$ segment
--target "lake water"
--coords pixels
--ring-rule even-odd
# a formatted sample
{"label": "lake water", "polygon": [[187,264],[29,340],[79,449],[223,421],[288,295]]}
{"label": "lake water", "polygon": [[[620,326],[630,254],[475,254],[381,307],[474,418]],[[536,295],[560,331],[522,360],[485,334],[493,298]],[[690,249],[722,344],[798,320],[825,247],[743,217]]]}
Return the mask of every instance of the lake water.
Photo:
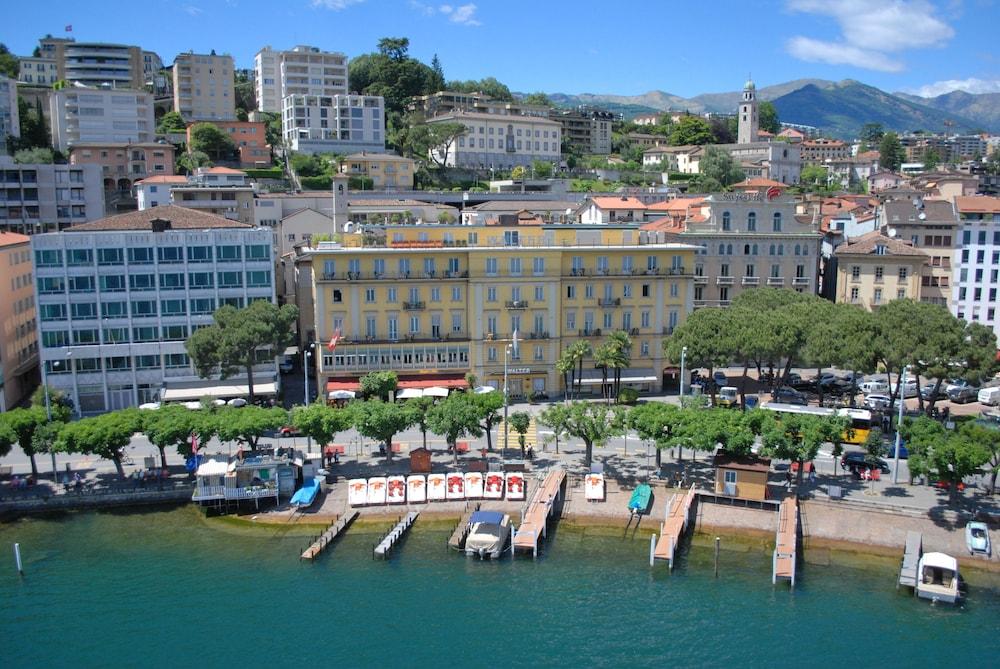
{"label": "lake water", "polygon": [[[974,576],[963,607],[936,606],[895,591],[895,563],[885,559],[863,560],[864,567],[802,565],[796,589],[770,583],[770,554],[759,550],[722,551],[719,579],[713,577],[711,547],[691,547],[671,575],[664,565],[648,568],[648,541],[564,526],[550,534],[549,548],[536,562],[522,556],[493,563],[467,559],[445,549],[449,527],[418,523],[388,562],[370,560],[375,529],[354,528],[314,565],[297,560],[306,539],[283,528],[240,527],[225,521],[205,521],[195,508],[169,511],[77,514],[58,519],[27,519],[0,526],[0,629],[5,667],[120,666],[179,667],[378,666],[572,666],[576,667],[659,666],[951,666],[958,663],[989,666],[1000,653],[1000,581],[993,575]],[[27,574],[17,577],[11,545],[20,541]]]}

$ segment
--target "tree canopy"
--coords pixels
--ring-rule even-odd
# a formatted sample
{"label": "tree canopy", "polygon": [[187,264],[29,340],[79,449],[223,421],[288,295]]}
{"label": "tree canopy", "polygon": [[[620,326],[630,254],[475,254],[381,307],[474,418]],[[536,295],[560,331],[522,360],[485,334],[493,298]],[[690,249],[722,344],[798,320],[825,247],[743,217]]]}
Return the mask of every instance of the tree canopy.
{"label": "tree canopy", "polygon": [[4,44],[0,42],[0,74],[16,81],[19,74],[19,59],[9,51],[8,47]]}
{"label": "tree canopy", "polygon": [[243,407],[221,407],[216,414],[216,433],[221,441],[241,441],[247,443],[252,449],[256,449],[260,438],[267,433],[277,430],[286,424],[288,420],[288,413],[280,407],[265,408],[254,405],[248,405]]}
{"label": "tree canopy", "polygon": [[766,100],[760,102],[758,108],[758,117],[759,129],[776,135],[780,132],[781,128],[777,110],[773,102]]}
{"label": "tree canopy", "polygon": [[206,419],[205,413],[201,411],[193,411],[181,405],[165,405],[155,410],[145,411],[141,414],[143,431],[151,443],[158,448],[161,458],[161,464],[162,468],[167,468],[166,451],[167,447],[174,447],[180,454],[189,455],[191,451],[191,435],[198,432],[200,422]]}
{"label": "tree canopy", "polygon": [[737,165],[728,152],[718,147],[710,146],[705,149],[699,164],[699,173],[697,178],[703,190],[707,192],[714,190],[719,190],[719,188],[707,188],[704,184],[717,184],[722,188],[727,188],[731,185],[745,179],[745,175],[741,167]]}
{"label": "tree canopy", "polygon": [[408,56],[409,38],[386,37],[379,40],[377,52],[360,55],[350,60],[348,76],[352,91],[368,95],[380,95],[384,97],[387,112],[398,115],[403,113],[412,97],[434,93],[444,89],[444,80],[439,61],[437,69]]}
{"label": "tree canopy", "polygon": [[905,154],[897,134],[893,132],[889,132],[884,134],[881,138],[879,145],[880,156],[879,161],[880,166],[885,169],[894,172],[898,171],[905,157]]}
{"label": "tree canopy", "polygon": [[683,116],[674,126],[669,139],[671,144],[676,146],[687,145],[701,145],[713,143],[714,137],[710,124],[704,119],[696,115]]}
{"label": "tree canopy", "polygon": [[162,116],[156,130],[159,133],[165,134],[172,133],[186,133],[186,123],[179,111],[169,111]]}
{"label": "tree canopy", "polygon": [[90,454],[113,461],[120,479],[125,476],[122,463],[123,451],[130,443],[132,436],[142,429],[142,418],[138,409],[131,408],[108,413],[66,424],[60,430],[53,445],[53,449],[60,452]]}
{"label": "tree canopy", "polygon": [[482,410],[472,399],[476,396],[467,392],[453,392],[445,399],[435,404],[427,410],[426,421],[429,428],[434,432],[444,437],[449,449],[454,453],[457,463],[457,451],[456,446],[457,440],[463,437],[480,437],[483,433],[481,422]]}
{"label": "tree canopy", "polygon": [[415,420],[412,408],[407,406],[375,399],[356,403],[352,405],[355,426],[360,434],[384,444],[388,460],[392,457],[392,442],[395,435],[413,425]]}
{"label": "tree canopy", "polygon": [[190,150],[197,152],[201,152],[216,160],[228,160],[233,154],[236,149],[235,143],[229,135],[213,123],[204,122],[193,125],[190,132]]}
{"label": "tree canopy", "polygon": [[369,373],[359,378],[359,383],[362,394],[368,398],[388,399],[389,393],[396,391],[398,384],[398,377],[396,373],[392,371],[378,371]]}
{"label": "tree canopy", "polygon": [[317,402],[302,406],[298,406],[293,409],[291,415],[291,423],[300,431],[317,442],[321,447],[333,441],[337,434],[350,428],[352,424],[352,410],[332,407],[322,402]]}
{"label": "tree canopy", "polygon": [[563,405],[554,405],[543,411],[539,418],[540,422],[558,432],[564,432],[583,441],[585,446],[585,465],[589,467],[592,461],[594,445],[600,446],[613,436],[621,433],[624,427],[623,420],[624,414],[621,407],[578,401]]}

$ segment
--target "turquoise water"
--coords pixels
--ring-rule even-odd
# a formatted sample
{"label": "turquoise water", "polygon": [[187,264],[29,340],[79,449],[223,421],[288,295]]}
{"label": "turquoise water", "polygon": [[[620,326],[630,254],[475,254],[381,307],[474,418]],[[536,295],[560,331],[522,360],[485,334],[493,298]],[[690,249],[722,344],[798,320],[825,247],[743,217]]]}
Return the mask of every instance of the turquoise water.
{"label": "turquoise water", "polygon": [[[978,664],[1000,651],[1000,588],[994,576],[980,576],[962,609],[933,605],[896,592],[891,560],[866,568],[803,565],[796,590],[770,584],[770,556],[760,551],[722,551],[720,578],[713,578],[711,548],[692,547],[673,574],[647,567],[648,541],[626,541],[566,527],[551,533],[550,549],[536,561],[521,558],[493,563],[468,560],[446,550],[447,530],[416,527],[389,562],[372,562],[369,553],[376,537],[356,527],[315,564],[300,563],[297,557],[306,540],[269,528],[242,528],[202,519],[195,509],[129,514],[80,514],[56,520],[23,520],[0,527],[0,634],[4,667],[119,666],[179,667],[374,666],[670,666],[908,666]],[[26,576],[17,577],[10,545],[21,541]]]}

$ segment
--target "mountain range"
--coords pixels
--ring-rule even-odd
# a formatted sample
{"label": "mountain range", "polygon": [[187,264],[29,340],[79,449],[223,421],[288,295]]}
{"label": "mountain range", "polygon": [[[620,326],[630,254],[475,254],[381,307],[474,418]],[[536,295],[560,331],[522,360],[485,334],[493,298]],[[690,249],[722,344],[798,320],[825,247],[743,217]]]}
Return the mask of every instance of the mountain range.
{"label": "mountain range", "polygon": [[[800,79],[757,89],[758,99],[773,101],[781,121],[817,127],[830,136],[846,138],[856,137],[862,126],[870,122],[881,123],[885,129],[900,132],[923,130],[935,132],[969,132],[979,130],[1000,132],[1000,93],[974,94],[956,91],[932,98],[926,98],[904,93],[889,93],[854,80],[831,81],[820,79]],[[598,105],[631,118],[640,114],[661,111],[686,111],[697,114],[708,113],[735,113],[741,98],[741,91],[702,94],[691,98],[686,98],[661,91],[651,91],[642,95],[629,96],[587,93],[575,95],[556,93],[548,96],[558,106]]]}

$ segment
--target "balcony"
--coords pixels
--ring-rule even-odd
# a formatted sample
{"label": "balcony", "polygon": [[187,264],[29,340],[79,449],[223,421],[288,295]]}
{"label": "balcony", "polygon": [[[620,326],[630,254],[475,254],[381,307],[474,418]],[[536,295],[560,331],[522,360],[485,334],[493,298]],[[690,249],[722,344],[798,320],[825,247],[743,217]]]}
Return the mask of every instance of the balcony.
{"label": "balcony", "polygon": [[760,278],[753,276],[744,276],[741,281],[742,285],[747,286],[756,286],[760,284]]}
{"label": "balcony", "polygon": [[708,278],[703,275],[695,275],[694,280],[695,285],[706,285],[708,282]]}
{"label": "balcony", "polygon": [[413,311],[424,310],[426,307],[426,303],[423,301],[403,301],[403,309],[409,311]]}
{"label": "balcony", "polygon": [[510,310],[520,310],[527,309],[529,305],[528,301],[524,300],[513,300],[511,301],[506,301],[505,307]]}
{"label": "balcony", "polygon": [[587,329],[579,330],[579,337],[600,337],[602,334],[602,330],[599,328],[595,329]]}
{"label": "balcony", "polygon": [[675,266],[668,268],[667,274],[671,276],[680,276],[685,274],[685,268],[682,266]]}
{"label": "balcony", "polygon": [[792,280],[792,286],[802,286],[809,285],[810,281],[809,277],[794,277]]}
{"label": "balcony", "polygon": [[784,277],[769,277],[767,280],[767,285],[772,286],[780,286],[784,284]]}
{"label": "balcony", "polygon": [[528,339],[536,340],[549,339],[550,337],[549,332],[537,331],[539,332],[532,332],[528,334]]}
{"label": "balcony", "polygon": [[717,279],[716,284],[720,286],[730,286],[734,285],[735,278],[731,276],[718,276]]}
{"label": "balcony", "polygon": [[621,306],[621,298],[600,298],[597,300],[598,306],[605,307],[616,307]]}

